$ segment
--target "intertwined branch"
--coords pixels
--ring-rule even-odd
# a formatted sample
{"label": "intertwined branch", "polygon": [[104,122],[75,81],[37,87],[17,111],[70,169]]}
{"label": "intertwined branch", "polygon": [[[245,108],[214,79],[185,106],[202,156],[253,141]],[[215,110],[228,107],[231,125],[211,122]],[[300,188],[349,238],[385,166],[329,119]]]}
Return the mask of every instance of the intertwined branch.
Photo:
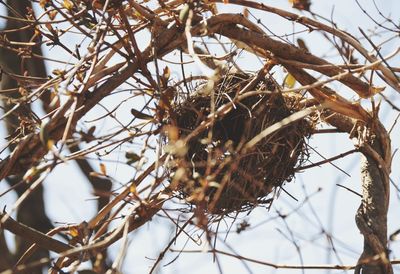
{"label": "intertwined branch", "polygon": [[[357,225],[364,238],[364,250],[357,264],[335,269],[352,269],[364,273],[393,273],[387,247],[387,214],[389,202],[389,179],[392,157],[389,135],[379,120],[377,107],[373,104],[372,111],[367,110],[359,102],[333,88],[331,82],[341,83],[357,97],[371,100],[384,90],[362,75],[376,73],[384,82],[399,93],[400,85],[395,69],[388,65],[389,60],[398,54],[399,49],[386,57],[370,54],[359,41],[346,32],[310,18],[252,1],[241,0],[219,1],[155,1],[148,5],[135,1],[43,0],[39,3],[43,13],[38,16],[17,14],[10,14],[7,20],[19,22],[39,39],[20,42],[10,41],[5,35],[1,41],[2,47],[31,59],[45,58],[29,50],[38,45],[58,47],[70,61],[52,60],[64,63],[64,69],[55,69],[52,77],[38,79],[25,70],[18,75],[3,68],[5,74],[17,81],[19,96],[9,101],[2,116],[3,121],[41,98],[48,107],[45,115],[17,120],[17,132],[8,145],[10,152],[0,163],[0,178],[4,179],[23,174],[23,183],[29,186],[13,206],[1,215],[1,226],[23,238],[30,238],[34,245],[20,259],[13,271],[21,271],[34,266],[54,263],[54,272],[69,266],[73,267],[90,258],[96,266],[97,255],[119,240],[126,241],[128,234],[149,222],[157,215],[165,214],[180,229],[176,237],[190,224],[204,232],[208,241],[213,237],[212,222],[218,219],[206,210],[207,194],[200,186],[197,194],[189,193],[182,197],[180,181],[185,181],[185,173],[176,180],[179,164],[174,175],[169,174],[180,153],[194,140],[231,112],[248,97],[277,92],[296,102],[293,113],[284,119],[266,127],[235,151],[239,156],[253,152],[257,143],[299,120],[308,119],[331,125],[339,131],[347,133],[355,142],[356,150],[363,153],[362,176],[362,202],[356,216]],[[10,216],[45,180],[55,167],[75,160],[103,198],[98,212],[91,220],[57,229],[46,235],[25,227],[12,220]],[[258,23],[241,14],[218,13],[216,3],[229,3],[276,15],[300,25],[311,31],[318,31],[335,37],[364,59],[364,64],[334,64],[284,40],[270,37]],[[254,75],[252,80],[222,105],[215,104],[214,89],[225,74],[242,72],[232,52],[214,54],[213,49],[207,45],[213,39],[223,48],[227,41],[238,50],[262,59],[263,65]],[[110,192],[110,185],[113,180],[101,161],[99,173],[85,160],[94,154],[102,161],[115,149],[138,140],[142,143],[141,153],[126,152],[127,165],[133,165],[136,175],[127,179],[118,190]],[[176,128],[176,106],[195,93],[203,93],[210,97],[210,110],[189,134],[182,135]],[[273,85],[275,90],[255,88],[254,82],[273,76],[275,68],[283,68],[301,87]],[[82,125],[100,108],[107,113],[94,121],[112,121],[119,127],[100,134],[94,126],[86,130]],[[57,252],[57,258],[43,260],[30,265],[24,263],[35,251],[36,246]],[[184,223],[166,213],[166,204],[178,200],[186,209],[179,211],[190,215]],[[125,86],[132,90],[127,99],[121,99],[111,111],[103,105],[107,97],[112,98]],[[120,121],[115,112],[128,100],[137,100],[131,111],[132,117],[129,122]],[[71,33],[78,33],[88,48],[72,48],[63,37]],[[166,64],[172,54],[180,54],[180,60],[169,65],[181,74],[181,80],[171,78],[171,69]],[[70,236],[68,245],[50,237],[61,230]],[[189,73],[192,62],[201,69],[201,74]],[[150,152],[154,161],[147,165],[143,160]],[[169,139],[168,149],[162,152],[163,138]],[[120,218],[115,228],[110,229],[109,224],[116,218]],[[212,169],[208,160],[204,169],[207,173]],[[145,46],[142,39],[144,34],[149,37]],[[164,255],[160,255],[154,266],[153,271]],[[210,252],[230,255],[215,249]],[[212,131],[208,131],[208,140],[212,140]],[[227,165],[235,162],[228,157]],[[141,106],[137,98],[145,102]],[[184,197],[189,203],[181,202]]]}

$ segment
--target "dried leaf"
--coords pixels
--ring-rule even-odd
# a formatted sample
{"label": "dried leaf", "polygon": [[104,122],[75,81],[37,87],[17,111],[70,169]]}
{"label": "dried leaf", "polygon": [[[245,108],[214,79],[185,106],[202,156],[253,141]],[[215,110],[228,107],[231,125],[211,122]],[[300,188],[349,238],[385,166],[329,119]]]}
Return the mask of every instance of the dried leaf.
{"label": "dried leaf", "polygon": [[140,160],[142,158],[137,154],[135,152],[127,151],[125,154],[125,156],[127,160],[127,164],[132,164]]}
{"label": "dried leaf", "polygon": [[90,172],[89,174],[91,177],[102,178],[104,177],[104,175],[100,173],[96,172]]}
{"label": "dried leaf", "polygon": [[87,132],[88,135],[93,136],[95,129],[96,131],[96,126],[92,126],[92,128],[91,126]]}
{"label": "dried leaf", "polygon": [[170,125],[166,126],[165,125],[164,130],[165,132],[168,137],[168,141],[169,140],[172,142],[176,142],[179,138],[179,130],[176,126]]}
{"label": "dried leaf", "polygon": [[71,227],[69,230],[69,234],[73,237],[77,237],[79,234],[79,232],[77,228],[75,227]]}
{"label": "dried leaf", "polygon": [[374,95],[381,92],[385,90],[385,87],[383,86],[371,86],[370,88],[370,92],[373,96]]}
{"label": "dried leaf", "polygon": [[40,0],[40,2],[39,3],[42,8],[43,8],[52,0]]}
{"label": "dried leaf", "polygon": [[54,141],[50,139],[49,139],[46,144],[47,149],[50,150],[52,149],[54,145]]}
{"label": "dried leaf", "polygon": [[45,26],[51,33],[54,33],[55,32],[52,25],[50,23],[46,23]]}
{"label": "dried leaf", "polygon": [[289,0],[289,1],[292,5],[292,7],[297,9],[299,10],[303,10],[310,11],[311,2],[308,0]]}
{"label": "dried leaf", "polygon": [[66,73],[66,72],[65,70],[55,69],[51,72],[54,74],[54,75],[64,77]]}
{"label": "dried leaf", "polygon": [[296,79],[289,73],[288,73],[285,78],[284,82],[284,86],[290,89],[294,87],[296,83]]}
{"label": "dried leaf", "polygon": [[250,17],[249,16],[249,10],[246,8],[244,8],[243,12],[243,16],[246,18]]}
{"label": "dried leaf", "polygon": [[58,13],[58,11],[56,10],[52,10],[54,11],[50,11],[48,14],[49,18],[52,20],[54,20]]}
{"label": "dried leaf", "polygon": [[141,13],[139,11],[135,10],[134,9],[134,14],[133,14],[136,19],[143,19],[143,17]]}
{"label": "dried leaf", "polygon": [[107,176],[106,167],[103,163],[100,163],[100,170],[102,175]]}
{"label": "dried leaf", "polygon": [[163,78],[167,81],[169,80],[170,76],[170,70],[168,66],[166,66],[163,70]]}
{"label": "dried leaf", "polygon": [[153,117],[147,114],[141,112],[137,110],[132,108],[131,110],[131,114],[137,118],[139,119],[148,120],[152,120],[153,118]]}
{"label": "dried leaf", "polygon": [[34,30],[34,34],[36,37],[41,35],[41,32],[39,27],[37,25]]}
{"label": "dried leaf", "polygon": [[309,50],[303,39],[299,38],[297,39],[297,43],[299,47],[300,48],[308,52],[309,52]]}
{"label": "dried leaf", "polygon": [[136,191],[137,189],[135,184],[131,184],[130,188],[129,186],[129,191],[134,194],[138,193]]}
{"label": "dried leaf", "polygon": [[79,82],[83,83],[84,79],[84,76],[82,72],[77,72],[76,74],[76,78]]}
{"label": "dried leaf", "polygon": [[64,0],[63,3],[63,7],[70,11],[72,10],[74,6],[72,2],[69,0]]}

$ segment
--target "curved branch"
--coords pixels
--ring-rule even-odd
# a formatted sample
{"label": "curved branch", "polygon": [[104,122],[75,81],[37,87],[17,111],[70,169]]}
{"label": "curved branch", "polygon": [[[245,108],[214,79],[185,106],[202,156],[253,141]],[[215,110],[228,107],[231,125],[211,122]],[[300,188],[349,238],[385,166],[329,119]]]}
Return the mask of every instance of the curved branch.
{"label": "curved branch", "polygon": [[[312,27],[312,29],[322,30],[335,36],[346,42],[359,52],[367,60],[372,63],[378,61],[378,58],[368,52],[360,43],[357,39],[348,33],[337,28],[334,28],[317,21],[309,18],[305,16],[300,15],[284,10],[269,6],[264,4],[249,0],[230,0],[229,3],[248,7],[276,14],[284,18],[298,23],[308,27]],[[398,92],[400,92],[400,86],[398,77],[392,72],[389,68],[382,64],[381,64],[376,68],[382,72],[383,76],[380,76],[385,82]],[[224,2],[221,0],[210,0],[210,2]]]}

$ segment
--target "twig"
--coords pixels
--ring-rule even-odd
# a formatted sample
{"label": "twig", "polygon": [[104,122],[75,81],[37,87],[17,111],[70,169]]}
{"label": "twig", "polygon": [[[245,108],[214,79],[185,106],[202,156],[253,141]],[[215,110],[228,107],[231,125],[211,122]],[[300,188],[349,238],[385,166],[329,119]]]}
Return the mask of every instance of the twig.
{"label": "twig", "polygon": [[359,151],[358,149],[353,149],[343,153],[342,153],[338,155],[324,160],[319,162],[304,166],[299,167],[295,169],[295,173],[296,172],[307,169],[312,168],[318,166],[320,166],[324,164],[329,163],[338,159],[346,157],[346,156]]}
{"label": "twig", "polygon": [[355,191],[341,184],[336,184],[336,185],[345,189],[353,193],[362,198],[362,195]]}
{"label": "twig", "polygon": [[0,213],[1,220],[4,220],[0,225],[1,228],[9,231],[18,236],[47,250],[56,252],[61,253],[74,248],[74,247],[54,239],[41,232],[34,229],[16,221],[12,218],[6,213]]}
{"label": "twig", "polygon": [[[208,251],[200,250],[177,250],[171,249],[171,252],[190,253],[205,253],[203,252],[212,253],[217,253],[238,259],[262,265],[271,267],[277,269],[300,269],[298,270],[305,269],[329,269],[346,270],[350,270],[355,269],[357,265],[294,265],[276,264],[258,260],[243,256],[229,253],[224,251],[218,250],[206,250]],[[394,265],[395,264],[400,264],[400,260],[391,260],[390,263]],[[372,258],[369,258],[369,262]],[[361,261],[361,263],[363,262],[365,261]]]}

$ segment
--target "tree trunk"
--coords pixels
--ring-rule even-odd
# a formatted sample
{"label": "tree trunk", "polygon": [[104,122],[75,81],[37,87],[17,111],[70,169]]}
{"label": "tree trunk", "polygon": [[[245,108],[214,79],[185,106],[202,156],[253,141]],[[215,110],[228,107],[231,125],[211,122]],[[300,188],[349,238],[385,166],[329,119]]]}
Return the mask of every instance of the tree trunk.
{"label": "tree trunk", "polygon": [[[10,73],[15,75],[24,76],[47,77],[45,66],[43,60],[34,58],[26,55],[23,57],[16,52],[5,47],[13,47],[13,49],[22,50],[19,46],[13,46],[5,42],[0,49],[0,59],[1,67],[7,73],[3,73],[1,81],[1,90],[15,90],[5,93],[10,100],[3,99],[4,112],[11,110],[15,103],[12,101],[23,96],[19,88],[23,86],[16,80],[8,75]],[[39,185],[20,206],[17,213],[17,219],[24,224],[45,233],[51,229],[52,225],[45,212],[43,196],[43,187]],[[16,30],[5,34],[4,36],[8,41],[17,42],[30,42],[34,34],[33,26],[28,28],[25,23],[8,18],[5,29],[10,30]],[[4,119],[6,126],[9,135],[17,135],[16,131],[21,125],[22,121],[29,121],[32,117],[32,112],[29,104],[25,104],[15,110]],[[28,10],[32,8],[30,0],[6,1],[13,11],[7,10],[7,15],[11,18],[19,18],[27,15]],[[0,270],[10,268],[26,250],[32,244],[20,239],[16,238],[16,254],[1,254],[13,260],[8,260],[8,264],[4,263],[0,264]],[[8,183],[13,187],[21,181],[26,170],[20,170],[18,174],[7,178]],[[30,261],[37,260],[48,256],[48,252],[42,249],[33,255]],[[19,196],[27,190],[30,185],[22,184],[15,189]],[[40,45],[30,47],[33,54],[42,55]],[[32,269],[29,273],[42,273],[41,269]],[[49,100],[49,92],[43,95],[42,100]],[[10,145],[9,149],[13,150],[16,144]],[[18,29],[24,27],[23,31]],[[38,42],[36,38],[33,42]]]}
{"label": "tree trunk", "polygon": [[[361,148],[363,152],[361,167],[362,193],[363,197],[356,216],[356,222],[358,227],[364,238],[364,249],[359,261],[359,265],[356,269],[355,273],[372,274],[383,274],[394,273],[389,262],[387,248],[387,216],[389,197],[389,179],[390,161],[386,167],[382,167],[380,163],[373,156],[370,151],[365,151]],[[370,147],[381,156],[381,159],[389,159],[385,155],[388,151],[377,138],[370,143]]]}

